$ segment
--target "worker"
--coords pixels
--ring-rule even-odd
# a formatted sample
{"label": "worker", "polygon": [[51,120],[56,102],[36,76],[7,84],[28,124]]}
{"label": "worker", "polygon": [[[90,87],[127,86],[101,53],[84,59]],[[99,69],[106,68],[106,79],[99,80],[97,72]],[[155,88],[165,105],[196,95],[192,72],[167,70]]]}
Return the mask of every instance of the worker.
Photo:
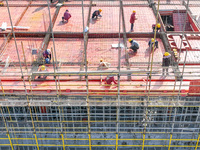
{"label": "worker", "polygon": [[163,59],[162,64],[163,70],[162,74],[164,77],[165,73],[166,71],[166,75],[169,75],[168,70],[170,64],[170,60],[171,54],[169,52],[165,52],[163,56]]}
{"label": "worker", "polygon": [[156,39],[152,38],[148,43],[149,47],[152,49],[154,42],[155,44],[155,48],[158,48],[158,41]]}
{"label": "worker", "polygon": [[66,19],[66,24],[71,17],[71,13],[70,15],[69,10],[66,10],[63,17],[62,16],[62,21],[63,23]]}
{"label": "worker", "polygon": [[51,59],[51,53],[50,49],[48,49],[43,52],[43,56],[45,60],[46,63],[49,64]]}
{"label": "worker", "polygon": [[[45,66],[46,65],[42,65],[39,70],[41,72],[46,72],[47,70]],[[41,78],[45,79],[48,77],[44,75],[43,76],[43,77]],[[38,76],[38,80],[39,79],[42,77],[40,76],[42,75]]]}
{"label": "worker", "polygon": [[139,48],[139,43],[136,41],[130,38],[128,41],[129,41],[131,45],[132,46],[128,48],[132,49],[134,52],[138,52],[137,51]]}
{"label": "worker", "polygon": [[99,14],[102,12],[102,9],[98,9],[100,10],[95,10],[92,15],[92,19],[98,19],[98,17],[103,17]]}
{"label": "worker", "polygon": [[114,76],[110,75],[106,77],[105,80],[105,84],[111,85],[113,81],[115,85],[116,83],[117,85],[117,83],[114,78]]}
{"label": "worker", "polygon": [[[160,31],[161,27],[160,23],[157,23],[157,31],[156,32]],[[153,24],[152,27],[154,33],[156,25],[156,24]]]}
{"label": "worker", "polygon": [[98,70],[108,69],[109,68],[111,64],[107,62],[104,62],[103,59],[100,59],[100,64],[99,62]]}
{"label": "worker", "polygon": [[134,15],[136,15],[136,11],[134,9],[133,11],[130,18],[131,28],[131,33],[133,31],[133,27],[134,27],[135,20],[137,20],[136,16]]}

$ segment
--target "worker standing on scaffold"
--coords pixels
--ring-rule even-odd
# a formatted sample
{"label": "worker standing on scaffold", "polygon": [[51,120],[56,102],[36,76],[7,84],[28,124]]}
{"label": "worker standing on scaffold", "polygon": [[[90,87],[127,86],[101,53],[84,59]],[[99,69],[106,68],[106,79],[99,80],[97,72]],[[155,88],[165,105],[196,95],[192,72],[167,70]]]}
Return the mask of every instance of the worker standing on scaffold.
{"label": "worker standing on scaffold", "polygon": [[152,49],[153,47],[154,42],[155,44],[155,46],[154,51],[157,47],[158,49],[158,41],[156,39],[152,38],[148,43],[149,48]]}
{"label": "worker standing on scaffold", "polygon": [[168,74],[169,76],[168,69],[170,64],[170,60],[171,54],[169,52],[165,52],[163,56],[162,66],[163,68],[162,76],[164,76],[166,72],[166,77]]}
{"label": "worker standing on scaffold", "polygon": [[100,10],[95,10],[92,15],[92,19],[98,19],[98,17],[102,17],[103,16],[99,14],[102,12],[102,9],[98,9]]}
{"label": "worker standing on scaffold", "polygon": [[[39,72],[47,72],[46,66],[44,65],[42,65],[39,70]],[[37,79],[42,79],[40,78],[45,79],[48,77],[44,75],[41,77],[41,75],[37,77],[39,78]]]}

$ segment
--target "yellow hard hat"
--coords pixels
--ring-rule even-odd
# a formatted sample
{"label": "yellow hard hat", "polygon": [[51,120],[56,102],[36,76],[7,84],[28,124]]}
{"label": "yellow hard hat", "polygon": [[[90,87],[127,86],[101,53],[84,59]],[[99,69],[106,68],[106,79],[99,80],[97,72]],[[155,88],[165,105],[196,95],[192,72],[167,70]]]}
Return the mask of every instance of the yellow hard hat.
{"label": "yellow hard hat", "polygon": [[152,43],[156,41],[155,40],[153,37],[151,40]]}
{"label": "yellow hard hat", "polygon": [[128,41],[131,42],[132,40],[133,39],[129,38]]}
{"label": "yellow hard hat", "polygon": [[134,11],[133,9],[133,13],[136,13],[135,9]]}
{"label": "yellow hard hat", "polygon": [[160,23],[158,23],[157,26],[159,29],[161,27]]}
{"label": "yellow hard hat", "polygon": [[169,52],[166,52],[165,51],[164,56],[167,56],[171,54]]}
{"label": "yellow hard hat", "polygon": [[100,59],[100,62],[103,62],[103,59]]}
{"label": "yellow hard hat", "polygon": [[44,71],[46,67],[44,66],[46,65],[42,65],[41,68],[42,71]]}
{"label": "yellow hard hat", "polygon": [[99,9],[100,13],[102,10],[103,9]]}
{"label": "yellow hard hat", "polygon": [[178,51],[176,50],[178,49],[173,49],[174,52]]}

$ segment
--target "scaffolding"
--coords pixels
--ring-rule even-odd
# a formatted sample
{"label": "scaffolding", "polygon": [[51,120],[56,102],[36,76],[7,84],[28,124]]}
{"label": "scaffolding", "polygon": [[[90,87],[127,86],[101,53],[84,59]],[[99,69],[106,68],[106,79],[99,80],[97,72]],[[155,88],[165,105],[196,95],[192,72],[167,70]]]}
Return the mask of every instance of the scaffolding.
{"label": "scaffolding", "polygon": [[[27,150],[37,149],[48,150],[135,150],[167,150],[200,149],[199,139],[200,135],[200,83],[199,62],[190,62],[187,56],[191,48],[183,44],[194,38],[200,42],[198,35],[200,28],[196,21],[191,17],[190,2],[192,7],[196,1],[188,0],[167,1],[137,0],[132,1],[126,0],[102,1],[95,0],[63,2],[59,5],[45,1],[21,1],[17,4],[13,1],[6,0],[2,8],[7,10],[11,27],[11,31],[0,32],[0,43],[3,36],[0,48],[0,82],[1,86],[0,93],[0,150],[8,149]],[[127,10],[138,9],[143,9],[147,11],[139,14],[141,18],[150,12],[153,24],[161,23],[161,32],[157,32],[157,25],[154,33],[149,30],[129,32],[127,26]],[[171,32],[166,30],[166,25],[162,19],[160,11],[165,6],[175,6],[183,8],[184,16],[183,22],[181,32]],[[150,38],[158,39],[162,49],[154,50],[155,42],[153,48],[142,52],[145,59],[135,57],[129,53],[127,38],[136,38],[143,44],[148,42]],[[80,18],[75,24],[73,29],[60,30],[60,24],[61,15],[66,8],[70,10]],[[105,23],[102,30],[98,30],[100,25],[91,19],[92,12],[100,7],[105,9],[104,17],[111,20]],[[161,57],[165,51],[172,53],[171,64],[168,77],[162,77]],[[27,14],[38,24],[37,19],[41,21],[41,26],[34,25],[29,31],[14,30],[13,26],[21,26],[26,22]],[[51,64],[47,65],[48,71],[38,71],[41,65],[45,64],[41,53],[48,48],[51,50],[52,57]],[[99,59],[109,60],[112,66],[106,70],[98,70]],[[112,86],[104,84],[104,78],[109,75],[113,75],[118,84]],[[14,18],[13,9],[24,7],[18,19]],[[177,44],[178,58],[176,58],[173,51],[173,42]],[[186,23],[191,23],[192,32],[186,30]],[[37,79],[38,76],[49,76],[46,80]],[[175,9],[169,9],[166,15],[171,15]],[[111,44],[119,45],[114,49],[110,48]],[[173,36],[180,39],[179,45],[177,40],[172,40]],[[114,13],[110,15],[105,15],[110,12]],[[85,32],[87,26],[89,31]],[[185,54],[182,56],[183,48]],[[36,53],[32,54],[34,49]]]}

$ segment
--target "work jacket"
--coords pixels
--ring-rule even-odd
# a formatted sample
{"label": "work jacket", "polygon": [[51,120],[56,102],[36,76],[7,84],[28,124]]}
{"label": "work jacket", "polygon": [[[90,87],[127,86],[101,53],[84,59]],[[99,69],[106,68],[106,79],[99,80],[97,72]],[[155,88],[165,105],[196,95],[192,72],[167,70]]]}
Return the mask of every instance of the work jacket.
{"label": "work jacket", "polygon": [[70,13],[66,11],[64,14],[64,19],[67,20],[71,18],[71,14]]}
{"label": "work jacket", "polygon": [[136,19],[135,14],[136,13],[132,13],[130,19],[130,23],[134,23]]}
{"label": "work jacket", "polygon": [[163,56],[162,66],[165,67],[169,67],[170,63],[170,59],[171,55],[167,55],[169,56]]}

